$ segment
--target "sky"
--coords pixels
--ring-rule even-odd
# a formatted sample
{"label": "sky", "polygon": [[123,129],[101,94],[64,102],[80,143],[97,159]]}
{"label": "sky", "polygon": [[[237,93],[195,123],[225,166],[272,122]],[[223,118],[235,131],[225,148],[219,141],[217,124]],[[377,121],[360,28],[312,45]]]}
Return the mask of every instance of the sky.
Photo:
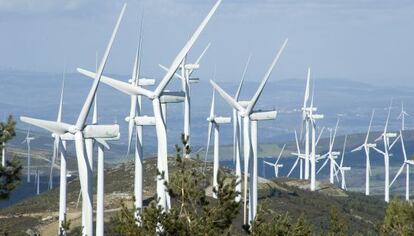
{"label": "sky", "polygon": [[[412,83],[414,76],[412,55],[414,55],[414,2],[407,0],[392,1],[386,0],[253,0],[223,0],[222,4],[191,51],[189,57],[193,61],[210,41],[212,45],[202,62],[198,75],[202,79],[211,79],[215,68],[217,68],[217,81],[239,81],[247,57],[252,53],[252,60],[247,76],[248,80],[259,81],[263,76],[272,59],[285,39],[289,37],[289,43],[274,72],[272,80],[295,78],[305,78],[308,65],[312,67],[313,76],[323,78],[337,78],[389,85],[403,85]],[[95,55],[103,52],[124,1],[114,0],[0,0],[0,27],[2,34],[0,41],[0,69],[14,69],[53,73],[60,73],[65,69],[74,72],[77,67],[95,69]],[[105,72],[126,75],[131,73],[141,19],[144,19],[143,75],[156,78],[163,76],[163,72],[158,66],[159,62],[168,66],[215,2],[214,0],[129,0],[127,10],[118,34]]]}

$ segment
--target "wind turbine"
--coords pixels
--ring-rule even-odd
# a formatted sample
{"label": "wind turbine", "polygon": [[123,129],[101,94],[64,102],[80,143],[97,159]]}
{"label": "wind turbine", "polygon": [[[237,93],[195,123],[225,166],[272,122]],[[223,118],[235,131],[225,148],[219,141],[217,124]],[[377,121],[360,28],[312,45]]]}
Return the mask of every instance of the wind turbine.
{"label": "wind turbine", "polygon": [[[210,82],[215,89],[231,107],[236,108],[243,120],[243,135],[244,143],[243,141],[244,151],[244,165],[245,169],[244,178],[244,224],[250,224],[251,220],[255,217],[256,213],[252,208],[256,208],[254,206],[249,208],[249,213],[252,212],[252,214],[249,214],[249,222],[247,219],[247,199],[248,177],[249,164],[251,163],[252,165],[251,181],[253,182],[255,177],[255,171],[257,176],[257,161],[255,167],[253,161],[252,164],[250,159],[252,143],[251,142],[251,137],[257,134],[250,135],[250,124],[252,120],[256,121],[260,119],[271,118],[271,116],[275,115],[275,112],[259,112],[255,115],[253,109],[257,102],[263,90],[266,83],[269,78],[274,67],[278,61],[287,43],[287,38],[278,52],[271,65],[264,77],[258,89],[253,97],[247,104],[237,101],[213,81],[211,79]],[[255,200],[253,199],[248,199],[254,204]],[[251,126],[255,126],[256,122],[253,122]],[[255,190],[250,189],[250,193]]]}
{"label": "wind turbine", "polygon": [[[169,181],[168,169],[167,136],[166,132],[165,114],[162,113],[166,110],[162,108],[162,104],[181,101],[184,96],[183,92],[173,92],[165,90],[165,89],[170,81],[176,73],[183,60],[217,9],[222,0],[218,0],[196,30],[192,36],[175,58],[169,68],[167,72],[154,91],[152,91],[123,82],[106,77],[102,77],[102,82],[123,92],[132,95],[141,95],[146,97],[152,101],[158,145],[157,156],[157,168],[160,174],[157,177],[157,197],[159,198],[158,205],[164,210],[168,210],[170,207],[170,198],[165,183]],[[78,69],[79,72],[92,78],[95,73],[86,71],[87,70]]]}
{"label": "wind turbine", "polygon": [[275,173],[275,177],[278,177],[279,169],[283,167],[283,164],[278,164],[280,159],[282,155],[286,145],[283,145],[282,149],[281,150],[275,163],[267,162],[269,161],[264,161],[264,164],[266,164],[270,166],[273,166],[274,168]]}
{"label": "wind turbine", "polygon": [[32,136],[30,136],[30,127],[27,132],[27,134],[24,140],[23,140],[22,144],[26,143],[27,145],[27,182],[30,183],[31,179],[31,148],[30,143],[36,138]]}
{"label": "wind turbine", "polygon": [[374,143],[368,143],[370,131],[372,124],[373,118],[375,111],[374,109],[373,109],[366,137],[364,143],[360,146],[352,150],[351,152],[354,152],[362,150],[362,148],[364,149],[366,158],[366,164],[365,183],[365,195],[370,195],[370,179],[371,173],[370,154],[370,149],[372,148],[376,148],[376,144]]}
{"label": "wind turbine", "polygon": [[75,140],[75,145],[77,158],[82,195],[83,202],[84,202],[82,210],[83,226],[83,235],[93,235],[93,210],[92,203],[93,198],[92,191],[92,169],[85,153],[85,139],[89,138],[93,138],[98,142],[102,143],[106,142],[100,139],[119,137],[119,125],[86,125],[86,120],[90,111],[99,83],[109,55],[110,51],[125,10],[127,4],[124,4],[106,49],[102,60],[99,66],[95,79],[75,124],[72,125],[64,122],[49,121],[24,117],[19,118],[24,122],[43,128],[59,135],[65,140]]}
{"label": "wind turbine", "polygon": [[400,138],[403,153],[404,161],[396,175],[390,184],[390,188],[392,186],[395,181],[403,171],[405,167],[406,169],[406,191],[405,195],[406,201],[408,201],[410,200],[409,187],[409,183],[410,175],[409,171],[410,169],[410,165],[414,165],[414,161],[412,160],[408,160],[407,158],[405,146],[403,138],[403,133],[401,129],[400,131],[399,140]]}
{"label": "wind turbine", "polygon": [[[235,168],[236,178],[237,184],[235,188],[236,192],[241,193],[242,190],[241,185],[241,180],[242,176],[241,169],[241,133],[241,119],[242,119],[237,110],[237,109],[233,108],[233,162],[235,162]],[[250,54],[247,61],[243,71],[242,78],[239,85],[235,95],[234,98],[237,101],[239,101],[240,94],[244,81],[248,67],[250,63],[251,56]],[[237,195],[235,200],[239,203],[241,199],[241,195]]]}
{"label": "wind turbine", "polygon": [[390,143],[390,138],[396,138],[397,134],[396,133],[392,133],[387,131],[388,125],[391,109],[392,103],[392,99],[391,101],[388,110],[387,120],[386,121],[383,133],[374,141],[378,141],[382,139],[384,147],[384,151],[379,150],[378,148],[374,147],[374,151],[375,150],[384,156],[385,179],[384,194],[384,198],[386,202],[389,202],[389,189],[390,185],[389,178],[389,159],[390,155],[389,152],[392,147],[395,143],[395,141],[391,146]]}
{"label": "wind turbine", "polygon": [[[217,190],[218,188],[218,181],[219,159],[219,129],[221,124],[227,124],[231,122],[231,118],[229,117],[216,116],[215,111],[215,90],[213,90],[213,94],[211,104],[210,114],[207,120],[209,122],[208,131],[208,138],[206,150],[206,157],[207,159],[209,149],[211,136],[211,132],[214,125],[214,148],[213,169],[213,188]],[[216,194],[213,190],[213,198],[217,198]]]}
{"label": "wind turbine", "polygon": [[335,159],[340,155],[340,152],[334,151],[333,150],[334,145],[337,131],[338,126],[339,122],[339,119],[338,119],[333,133],[332,134],[332,129],[330,129],[330,138],[328,154],[327,152],[322,158],[326,158],[326,160],[325,161],[317,172],[317,174],[325,167],[329,160],[330,166],[330,183],[333,184],[334,184],[334,173],[337,167],[339,167]]}
{"label": "wind turbine", "polygon": [[[194,64],[187,63],[187,57],[184,58],[179,69],[181,70],[181,75],[177,73],[174,75],[181,80],[182,85],[182,89],[185,93],[184,102],[184,125],[183,134],[186,141],[186,145],[183,149],[185,159],[190,157],[187,151],[190,147],[190,134],[191,112],[191,98],[190,94],[191,90],[190,84],[199,82],[199,78],[192,78],[191,76],[193,72],[199,68],[199,64],[204,55],[210,47],[211,43],[209,43],[197,59]],[[168,68],[162,65],[158,65],[167,72],[168,72]]]}
{"label": "wind turbine", "polygon": [[404,104],[402,101],[401,106],[401,111],[397,119],[401,119],[402,124],[401,125],[401,130],[404,131],[405,129],[405,116],[410,116],[404,109]]}
{"label": "wind turbine", "polygon": [[342,152],[342,156],[339,168],[339,170],[341,173],[341,187],[343,190],[347,190],[345,176],[346,171],[350,171],[351,169],[351,167],[347,167],[343,166],[344,157],[345,153],[346,144],[347,140],[347,135],[345,135],[344,142],[344,144]]}

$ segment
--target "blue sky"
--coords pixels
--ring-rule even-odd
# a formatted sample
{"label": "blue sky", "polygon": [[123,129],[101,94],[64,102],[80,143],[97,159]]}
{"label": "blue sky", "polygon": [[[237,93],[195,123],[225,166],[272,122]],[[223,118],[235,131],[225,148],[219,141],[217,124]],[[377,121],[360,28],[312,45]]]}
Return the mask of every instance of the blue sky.
{"label": "blue sky", "polygon": [[[248,75],[249,80],[260,80],[272,58],[285,38],[289,38],[289,44],[275,71],[273,80],[291,78],[305,78],[307,65],[312,66],[314,77],[333,78],[343,78],[373,83],[404,84],[414,79],[413,63],[414,47],[414,2],[405,0],[396,1],[378,0],[349,0],[345,1],[333,0],[282,0],[278,1],[266,0],[223,0],[222,5],[191,52],[189,58],[196,58],[207,43],[212,42],[211,50],[207,54],[198,75],[202,78],[210,78],[216,64],[218,80],[229,81],[238,81],[249,53],[253,54],[251,66]],[[52,72],[61,72],[66,64],[68,71],[74,71],[76,67],[95,68],[95,51],[103,51],[123,2],[118,0],[0,0],[0,27],[2,34],[0,48],[0,67],[5,68],[15,68],[33,71]],[[158,63],[169,64],[213,4],[215,0],[147,0],[135,1],[129,0],[126,14],[113,48],[106,72],[110,73],[127,74],[131,72],[141,15],[144,14],[144,46],[143,73],[148,76],[159,77],[164,72],[158,68]]]}

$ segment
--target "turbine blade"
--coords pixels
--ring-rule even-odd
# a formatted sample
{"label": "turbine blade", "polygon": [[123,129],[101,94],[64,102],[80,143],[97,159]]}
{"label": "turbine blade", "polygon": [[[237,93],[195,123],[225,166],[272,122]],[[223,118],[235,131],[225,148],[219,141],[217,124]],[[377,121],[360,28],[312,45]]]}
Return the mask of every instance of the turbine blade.
{"label": "turbine blade", "polygon": [[326,165],[330,159],[331,158],[326,158],[326,159],[323,164],[317,172],[318,175],[319,173]]}
{"label": "turbine blade", "polygon": [[210,80],[210,83],[214,88],[228,104],[234,108],[239,112],[241,113],[245,113],[245,109],[232,97],[228,94],[220,87],[214,82],[215,81]]}
{"label": "turbine blade", "polygon": [[402,148],[404,159],[406,162],[407,160],[407,156],[404,142],[403,137],[402,131],[400,129],[400,136]]}
{"label": "turbine blade", "polygon": [[299,156],[294,163],[294,164],[289,172],[287,176],[288,178],[290,176],[294,169],[297,165],[300,158]]}
{"label": "turbine blade", "polygon": [[62,120],[63,104],[64,93],[65,79],[65,70],[63,74],[63,75],[61,91],[60,98],[58,114],[57,118],[57,122],[61,122]]}
{"label": "turbine blade", "polygon": [[167,72],[154,92],[157,97],[161,94],[173,76],[193,45],[198,38],[201,33],[202,32],[212,16],[215,12],[220,4],[222,0],[218,0],[208,14],[201,23],[190,39],[185,45],[182,50],[181,50],[173,61]]}
{"label": "turbine blade", "polygon": [[315,145],[319,145],[318,144],[323,133],[325,129],[325,127],[322,127],[321,131],[320,132],[316,141]]}
{"label": "turbine blade", "polygon": [[[209,42],[205,48],[197,59],[195,63],[197,66],[200,63],[203,57],[208,50],[211,45],[211,42]],[[189,76],[191,76],[194,71],[194,69],[191,69],[189,72]]]}
{"label": "turbine blade", "polygon": [[[101,82],[110,86],[120,91],[129,95],[142,95],[152,99],[154,93],[150,91],[141,87],[135,86],[131,84],[122,81],[116,80],[106,76],[101,76]],[[84,69],[78,68],[77,67],[77,71],[82,74],[89,78],[95,78],[95,73]]]}
{"label": "turbine blade", "polygon": [[297,151],[299,155],[301,154],[299,144],[296,130],[294,131],[295,135],[295,139],[296,143]]}
{"label": "turbine blade", "polygon": [[284,151],[286,144],[284,144],[279,154],[276,162],[275,165],[278,164],[279,161]]}
{"label": "turbine blade", "polygon": [[241,90],[244,82],[248,67],[250,63],[251,57],[251,53],[248,58],[245,66],[243,72],[242,77],[240,82],[236,93],[234,98],[237,102],[239,99]]}
{"label": "turbine blade", "polygon": [[399,176],[402,172],[406,164],[407,163],[403,163],[403,164],[398,171],[396,175],[390,184],[390,188],[392,186],[395,181]]}
{"label": "turbine blade", "polygon": [[358,147],[353,149],[353,150],[350,151],[353,152],[354,152],[362,150],[362,149],[364,146],[364,144],[363,144],[359,146]]}
{"label": "turbine blade", "polygon": [[98,69],[97,74],[94,80],[94,82],[91,88],[80,113],[76,123],[76,127],[80,130],[82,129],[85,123],[91,107],[93,101],[99,84],[100,79],[106,64],[110,51],[121,21],[126,8],[126,4],[124,4],[110,39],[106,49],[100,65]]}
{"label": "turbine blade", "polygon": [[368,142],[370,132],[372,124],[373,118],[375,113],[375,109],[373,109],[372,112],[370,121],[367,133],[365,140],[365,144],[369,143]]}
{"label": "turbine blade", "polygon": [[32,118],[22,116],[20,119],[21,121],[47,130],[51,132],[51,133],[62,134],[63,134],[69,131],[72,126],[68,124],[62,122],[50,121]]}
{"label": "turbine blade", "polygon": [[276,56],[273,61],[265,75],[258,89],[253,97],[250,101],[249,104],[246,109],[248,115],[252,111],[258,100],[271,74],[281,55],[283,51],[287,44],[288,40],[289,39],[286,39],[276,55]]}
{"label": "turbine blade", "polygon": [[349,136],[345,135],[343,148],[342,153],[341,161],[340,166],[341,168],[343,165],[343,164],[345,152],[347,139],[347,137]]}
{"label": "turbine blade", "polygon": [[388,132],[387,131],[389,119],[392,105],[393,100],[391,98],[390,104],[388,109],[388,113],[386,122],[384,128],[384,133]]}
{"label": "turbine blade", "polygon": [[135,124],[135,120],[134,119],[136,115],[137,101],[137,100],[136,96],[132,95],[131,98],[131,102],[129,118],[128,125],[128,144],[127,155],[131,154],[130,153],[131,146],[134,129]]}
{"label": "turbine blade", "polygon": [[207,162],[208,154],[210,145],[211,135],[212,126],[212,122],[209,122],[208,131],[207,143],[206,150],[205,158],[205,162]]}
{"label": "turbine blade", "polygon": [[309,66],[307,74],[307,79],[306,83],[305,92],[304,99],[303,108],[306,108],[307,106],[307,102],[309,98],[309,91],[310,93],[309,89],[310,81],[311,73],[311,69]]}

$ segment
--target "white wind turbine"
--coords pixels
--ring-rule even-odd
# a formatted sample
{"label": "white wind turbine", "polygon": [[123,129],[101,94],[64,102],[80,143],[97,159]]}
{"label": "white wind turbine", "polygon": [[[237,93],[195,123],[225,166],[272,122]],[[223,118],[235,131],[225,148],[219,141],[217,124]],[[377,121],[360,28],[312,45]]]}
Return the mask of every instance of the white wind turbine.
{"label": "white wind turbine", "polygon": [[406,201],[409,201],[410,199],[409,189],[410,175],[410,165],[413,165],[414,167],[414,161],[412,160],[408,160],[407,158],[405,146],[403,138],[403,133],[400,129],[400,134],[398,138],[400,139],[403,153],[404,161],[396,175],[390,184],[390,188],[392,186],[395,181],[403,171],[405,167],[406,169],[406,188],[405,197]]}
{"label": "white wind turbine", "polygon": [[[276,112],[259,112],[255,113],[253,110],[263,90],[266,83],[269,78],[274,67],[278,61],[288,41],[287,38],[278,52],[271,65],[264,77],[258,89],[252,99],[245,104],[237,101],[213,81],[211,79],[210,82],[217,92],[222,96],[225,101],[239,112],[239,114],[243,119],[243,135],[244,143],[243,141],[244,153],[244,166],[245,170],[244,175],[244,224],[249,224],[256,214],[255,210],[255,199],[248,199],[254,205],[249,208],[249,215],[247,216],[247,199],[248,177],[249,164],[252,164],[251,182],[258,181],[253,179],[257,176],[257,160],[250,160],[250,156],[252,151],[251,149],[256,147],[252,147],[251,140],[252,137],[256,137],[256,133],[254,133],[257,124],[257,120],[262,119],[268,119],[274,117]],[[252,123],[252,132],[252,136],[250,133],[250,123]],[[254,190],[250,189],[251,194]],[[256,162],[256,166],[255,167],[254,162]],[[247,218],[249,216],[249,222]]]}
{"label": "white wind turbine", "polygon": [[[350,171],[351,169],[351,167],[347,167],[343,166],[345,152],[347,139],[347,135],[345,135],[344,141],[344,145],[343,147],[341,160],[339,168],[339,172],[341,173],[341,187],[343,190],[347,190],[346,183],[345,175],[346,171]],[[337,175],[338,171],[336,174]]]}
{"label": "white wind turbine", "polygon": [[[165,114],[162,113],[166,111],[162,107],[163,104],[177,101],[181,102],[184,95],[182,92],[173,92],[164,90],[175,74],[181,63],[217,9],[222,0],[218,0],[208,14],[201,23],[192,36],[175,58],[161,81],[155,90],[151,91],[134,85],[106,77],[102,77],[102,82],[114,88],[130,95],[141,95],[146,97],[152,101],[158,145],[157,156],[157,168],[160,173],[157,177],[157,197],[159,198],[158,205],[164,210],[168,210],[170,207],[170,198],[164,183],[169,181],[168,169],[167,136],[166,132]],[[94,73],[82,69],[78,69],[79,72],[87,76],[93,77]]]}
{"label": "white wind turbine", "polygon": [[[199,78],[192,78],[191,76],[194,71],[199,68],[199,64],[204,55],[210,47],[211,43],[209,43],[197,59],[194,64],[187,63],[187,57],[184,58],[179,69],[181,69],[181,74],[176,73],[175,76],[181,80],[182,85],[182,89],[185,93],[184,102],[184,125],[183,134],[186,141],[186,145],[183,150],[185,159],[190,157],[187,151],[190,147],[190,139],[191,111],[191,98],[190,94],[191,90],[190,84],[199,82]],[[162,65],[158,65],[167,72],[168,68]]]}
{"label": "white wind turbine", "polygon": [[85,139],[89,138],[93,138],[100,143],[106,143],[101,139],[110,138],[115,138],[119,136],[119,125],[86,125],[86,120],[90,111],[101,77],[103,71],[107,61],[110,51],[126,7],[125,3],[121,12],[106,49],[102,60],[99,66],[98,71],[88,95],[82,108],[76,123],[72,125],[67,123],[53,121],[49,121],[25,117],[21,117],[22,121],[48,130],[53,133],[60,135],[63,140],[75,140],[75,144],[79,173],[80,184],[81,184],[82,197],[84,204],[82,209],[83,235],[93,235],[93,210],[92,181],[93,177],[92,173],[92,169],[85,153]]}
{"label": "white wind turbine", "polygon": [[364,149],[366,158],[366,164],[365,183],[365,195],[370,195],[370,179],[371,173],[370,154],[370,149],[372,148],[376,148],[376,144],[374,143],[368,143],[369,139],[369,136],[372,124],[373,118],[375,111],[374,109],[373,109],[366,137],[364,143],[360,146],[352,150],[351,152],[355,152]]}
{"label": "white wind turbine", "polygon": [[405,111],[404,107],[404,103],[402,101],[401,106],[401,111],[397,119],[401,119],[401,130],[404,131],[405,129],[405,116],[411,116]]}
{"label": "white wind turbine", "polygon": [[384,130],[380,137],[379,137],[374,141],[378,141],[382,139],[384,147],[384,151],[377,149],[379,148],[373,147],[373,148],[384,156],[385,179],[384,184],[384,198],[386,202],[389,202],[389,189],[390,185],[389,178],[389,159],[390,155],[389,152],[392,147],[395,143],[394,141],[394,143],[390,145],[390,138],[396,138],[398,134],[394,133],[388,132],[387,127],[388,129],[388,125],[391,109],[392,103],[392,99],[390,105],[388,109],[388,113],[386,123],[385,122]]}
{"label": "white wind turbine", "polygon": [[[242,176],[241,169],[241,133],[241,119],[242,119],[237,110],[237,109],[233,108],[233,162],[235,162],[235,168],[236,178],[237,184],[235,188],[236,192],[241,193],[242,190],[241,185],[241,180]],[[234,98],[237,101],[239,101],[240,94],[244,81],[246,75],[247,69],[250,63],[251,55],[250,55],[246,63],[245,67],[243,71],[242,78],[239,85],[235,95]],[[241,198],[241,195],[237,195],[236,199],[236,202],[240,202]]]}
{"label": "white wind turbine", "polygon": [[341,154],[339,153],[341,152],[333,151],[337,130],[339,122],[339,119],[338,119],[334,130],[332,134],[332,129],[330,129],[330,137],[329,148],[328,153],[327,153],[320,158],[327,158],[317,172],[317,174],[325,167],[329,160],[330,166],[330,183],[333,184],[334,182],[334,171],[335,173],[337,167],[339,167],[339,166],[336,161],[337,157]]}
{"label": "white wind turbine", "polygon": [[27,134],[25,138],[22,142],[22,144],[26,143],[27,145],[27,182],[30,183],[31,179],[31,145],[30,147],[31,141],[32,141],[36,138],[32,136],[30,136],[30,127],[27,132]]}
{"label": "white wind turbine", "polygon": [[[213,169],[213,189],[218,189],[218,181],[219,159],[219,133],[220,125],[223,124],[227,124],[231,122],[231,118],[230,117],[226,117],[218,116],[215,114],[215,90],[213,90],[213,94],[211,103],[211,107],[209,116],[207,119],[208,123],[209,121],[208,131],[208,135],[206,151],[206,157],[207,159],[210,144],[211,134],[214,125],[214,148]],[[217,199],[217,197],[214,191],[213,192],[213,197]]]}
{"label": "white wind turbine", "polygon": [[273,166],[274,167],[275,177],[278,177],[279,169],[283,167],[283,164],[278,164],[280,159],[282,155],[286,145],[283,145],[282,149],[281,150],[275,163],[267,162],[269,161],[264,161],[264,164],[266,164],[270,166]]}

